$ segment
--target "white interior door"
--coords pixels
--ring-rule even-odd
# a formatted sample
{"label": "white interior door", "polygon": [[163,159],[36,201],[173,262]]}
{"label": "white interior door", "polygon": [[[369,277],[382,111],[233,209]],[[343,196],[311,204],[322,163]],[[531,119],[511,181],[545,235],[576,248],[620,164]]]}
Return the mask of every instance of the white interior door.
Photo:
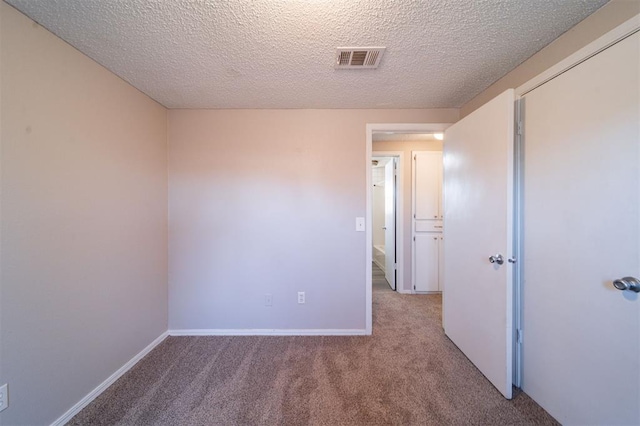
{"label": "white interior door", "polygon": [[640,302],[638,293],[616,290],[611,281],[626,276],[640,277],[640,34],[636,33],[530,92],[524,98],[524,252],[525,260],[523,293],[524,329],[523,356],[524,362],[523,389],[562,424],[640,424]]}
{"label": "white interior door", "polygon": [[[513,146],[514,90],[508,90],[446,130],[444,146],[444,215],[445,219],[443,303],[445,332],[452,340],[507,399],[512,397],[512,347],[513,313],[512,264],[507,261],[512,255],[513,201]],[[490,256],[501,254],[503,264],[489,263]]]}
{"label": "white interior door", "polygon": [[395,159],[392,158],[385,166],[385,181],[384,185],[385,209],[385,277],[392,290],[396,290],[396,253],[396,244],[395,191]]}

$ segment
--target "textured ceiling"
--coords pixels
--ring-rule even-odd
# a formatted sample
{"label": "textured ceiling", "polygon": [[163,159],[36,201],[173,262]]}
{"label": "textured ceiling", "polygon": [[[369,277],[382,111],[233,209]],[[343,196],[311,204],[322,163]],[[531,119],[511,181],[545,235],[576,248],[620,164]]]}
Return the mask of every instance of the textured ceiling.
{"label": "textured ceiling", "polygon": [[[12,5],[168,108],[402,108],[459,107],[516,66],[603,5],[606,0],[224,0],[6,0]],[[334,70],[335,47],[386,46],[387,50],[378,70]]]}

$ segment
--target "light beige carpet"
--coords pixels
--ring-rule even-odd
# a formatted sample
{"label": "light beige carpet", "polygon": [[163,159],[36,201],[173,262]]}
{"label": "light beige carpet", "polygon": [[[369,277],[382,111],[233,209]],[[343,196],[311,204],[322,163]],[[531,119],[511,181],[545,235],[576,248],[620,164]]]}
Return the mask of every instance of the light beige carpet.
{"label": "light beige carpet", "polygon": [[558,424],[523,392],[507,402],[443,333],[441,326],[441,297],[402,295],[382,288],[374,291],[374,336],[343,337],[169,337],[71,421],[70,425],[386,425],[535,425]]}

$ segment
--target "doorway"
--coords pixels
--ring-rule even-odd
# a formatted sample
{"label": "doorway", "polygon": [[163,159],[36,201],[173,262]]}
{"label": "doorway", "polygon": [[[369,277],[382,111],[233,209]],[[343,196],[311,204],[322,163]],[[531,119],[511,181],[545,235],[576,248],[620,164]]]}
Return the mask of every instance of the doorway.
{"label": "doorway", "polygon": [[[372,161],[374,156],[374,140],[380,143],[381,139],[390,138],[394,135],[410,135],[442,133],[451,123],[434,123],[432,124],[367,124],[366,129],[366,216],[366,223],[371,225],[366,227],[366,255],[365,304],[366,334],[372,334],[372,296],[374,248],[373,243],[373,197],[374,185]],[[379,145],[375,149],[375,157],[396,157],[396,163],[396,253],[396,261],[395,288],[398,293],[413,293],[412,286],[412,276],[410,256],[411,252],[412,230],[410,219],[404,218],[411,213],[411,192],[406,195],[411,176],[411,168],[407,166],[411,160],[411,153],[407,154],[402,150]]]}
{"label": "doorway", "polygon": [[375,152],[372,161],[372,176],[373,182],[372,211],[373,245],[372,249],[373,253],[372,272],[373,280],[372,285],[377,289],[381,290],[385,282],[391,290],[395,291],[397,287],[397,242],[396,238],[398,225],[397,206],[397,170],[398,156],[384,156],[380,153]]}

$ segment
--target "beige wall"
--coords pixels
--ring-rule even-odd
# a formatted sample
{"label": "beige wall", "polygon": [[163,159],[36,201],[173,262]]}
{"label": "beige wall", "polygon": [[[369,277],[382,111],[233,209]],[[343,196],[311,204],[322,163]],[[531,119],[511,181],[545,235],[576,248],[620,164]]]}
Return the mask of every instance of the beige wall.
{"label": "beige wall", "polygon": [[1,322],[0,383],[10,383],[10,407],[0,414],[1,424],[50,424],[167,329],[167,199],[166,110],[6,4],[0,3],[2,13],[1,90],[1,174]]}
{"label": "beige wall", "polygon": [[[169,210],[170,267],[169,271],[170,329],[365,329],[365,232],[355,232],[355,216],[366,216],[366,138],[366,123],[409,123],[456,122],[458,110],[169,110]],[[299,306],[296,300],[297,291],[306,291],[307,303]],[[264,296],[268,293],[273,295],[273,307],[264,307]]]}
{"label": "beige wall", "polygon": [[403,194],[403,239],[404,263],[403,267],[404,281],[399,286],[403,291],[411,292],[412,269],[411,267],[412,251],[412,239],[411,235],[412,215],[412,163],[411,151],[442,151],[443,147],[442,141],[379,141],[373,143],[373,151],[403,151],[403,162],[404,167],[403,174],[404,189]]}
{"label": "beige wall", "polygon": [[[167,197],[167,110],[0,1],[0,217],[0,383],[10,383],[11,407],[0,414],[0,424],[49,424],[167,329],[167,292],[170,296],[169,327],[176,329],[294,328],[299,329],[364,329],[365,234],[354,231],[354,217],[365,216],[365,123],[456,122],[458,110],[182,110],[169,112],[169,201]],[[509,87],[517,87],[639,12],[640,1],[614,0],[467,103],[460,112],[464,116]],[[405,289],[410,289],[411,150],[442,149],[435,145],[377,142],[374,150],[405,150]],[[307,291],[307,305],[296,304],[296,291]],[[263,307],[265,293],[273,294],[273,307]],[[167,226],[169,230],[170,264],[167,257]],[[167,201],[172,215],[167,225]]]}
{"label": "beige wall", "polygon": [[640,0],[612,0],[604,6],[517,67],[467,103],[460,109],[460,118],[466,116],[485,103],[509,88],[516,88],[530,80],[611,30],[640,13]]}

